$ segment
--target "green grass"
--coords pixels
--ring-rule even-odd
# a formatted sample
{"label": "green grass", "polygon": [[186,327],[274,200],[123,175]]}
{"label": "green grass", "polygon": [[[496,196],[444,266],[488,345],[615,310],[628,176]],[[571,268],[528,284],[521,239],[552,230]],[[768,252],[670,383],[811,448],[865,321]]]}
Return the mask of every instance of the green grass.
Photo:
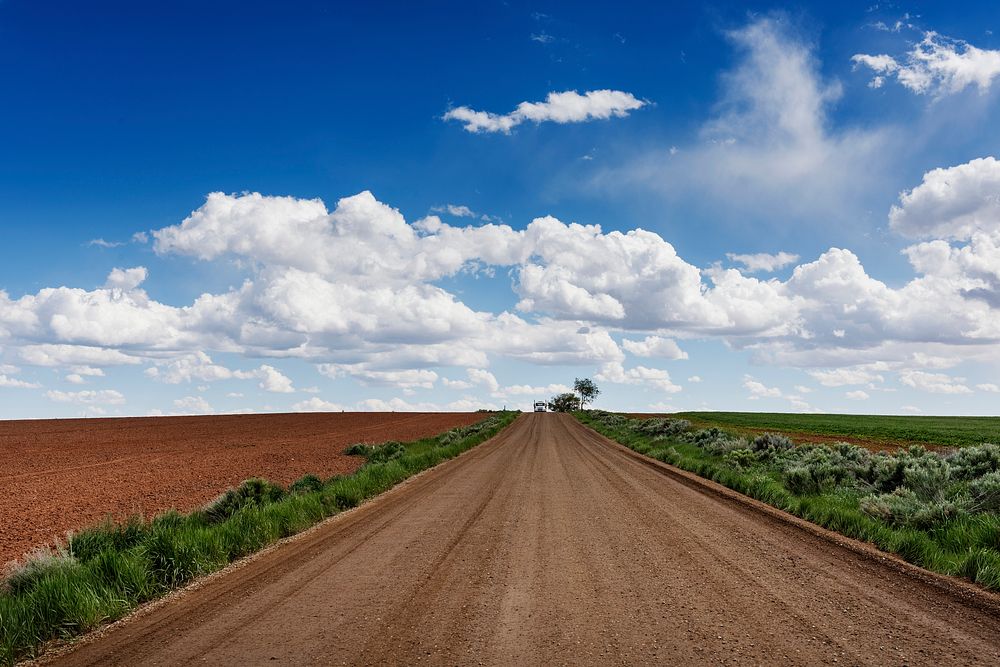
{"label": "green grass", "polygon": [[[968,502],[968,483],[961,478],[962,463],[954,457],[944,460],[955,476],[932,490],[961,509],[946,517],[935,517],[916,526],[905,513],[894,524],[864,510],[865,501],[895,496],[900,490],[910,492],[906,479],[917,481],[921,471],[944,459],[940,456],[917,449],[891,454],[871,454],[860,448],[848,446],[840,448],[813,445],[786,449],[762,448],[755,451],[755,443],[727,434],[676,428],[678,423],[660,419],[661,429],[643,428],[644,421],[598,411],[575,413],[582,423],[638,452],[702,476],[826,528],[879,547],[921,567],[948,575],[965,577],[989,589],[1000,590],[1000,514],[975,510],[975,503]],[[796,479],[794,472],[804,468],[811,473],[835,471],[843,476],[837,484],[821,486],[822,491],[796,493],[785,484]],[[835,457],[839,453],[857,456],[868,464],[854,468],[855,477],[846,474],[851,464]],[[892,462],[903,461],[903,482],[878,472],[892,469]],[[728,453],[712,453],[710,441],[733,443]],[[936,501],[928,497],[915,504],[918,509]],[[973,475],[997,475],[977,469]],[[878,477],[883,487],[878,489],[871,482]],[[997,459],[992,458],[992,469],[997,470]],[[711,436],[699,440],[699,433]]]}
{"label": "green grass", "polygon": [[285,489],[255,478],[230,491],[205,508],[186,515],[168,511],[149,522],[137,517],[118,525],[109,521],[74,535],[59,555],[33,559],[5,581],[0,594],[0,665],[35,656],[47,641],[72,637],[119,618],[137,606],[255,552],[276,541],[302,531],[328,517],[378,495],[412,475],[455,456],[492,437],[516,419],[516,412],[498,412],[474,425],[454,429],[436,437],[366,449],[367,461],[356,473],[323,481],[309,474]]}
{"label": "green grass", "polygon": [[789,432],[860,438],[889,443],[922,443],[958,447],[989,442],[1000,443],[1000,417],[869,416],[865,415],[765,413],[717,412],[686,412],[670,415],[677,418],[686,419],[700,427],[715,426],[739,429],[762,429]]}

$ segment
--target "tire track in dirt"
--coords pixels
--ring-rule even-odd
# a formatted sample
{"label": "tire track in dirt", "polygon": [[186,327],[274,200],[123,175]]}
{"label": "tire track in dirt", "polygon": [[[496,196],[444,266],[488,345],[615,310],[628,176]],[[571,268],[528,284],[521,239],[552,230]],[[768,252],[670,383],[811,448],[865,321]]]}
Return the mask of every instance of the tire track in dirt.
{"label": "tire track in dirt", "polygon": [[565,415],[531,415],[523,416],[494,439],[283,546],[156,609],[117,626],[56,660],[60,664],[383,664],[702,664],[718,662],[804,664],[1000,664],[1000,596],[921,572],[843,538],[834,538],[795,519],[615,445]]}

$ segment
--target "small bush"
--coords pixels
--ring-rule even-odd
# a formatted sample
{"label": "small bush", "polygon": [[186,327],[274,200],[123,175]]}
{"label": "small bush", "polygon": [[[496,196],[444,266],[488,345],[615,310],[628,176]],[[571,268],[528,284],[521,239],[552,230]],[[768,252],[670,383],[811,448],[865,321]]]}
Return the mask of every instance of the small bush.
{"label": "small bush", "polygon": [[789,490],[800,495],[826,493],[837,489],[854,487],[865,474],[870,466],[870,458],[867,452],[858,447],[844,443],[834,447],[822,446],[803,446],[788,452],[783,461],[783,479]]}
{"label": "small bush", "polygon": [[1000,445],[989,443],[985,443],[980,445],[963,447],[946,459],[952,468],[955,479],[970,480],[1000,471]]}
{"label": "small bush", "polygon": [[707,429],[700,429],[686,434],[685,439],[689,442],[698,446],[702,446],[706,443],[728,437],[726,432],[716,427],[712,427]]}
{"label": "small bush", "polygon": [[30,553],[23,562],[15,564],[4,581],[4,586],[9,593],[16,594],[30,591],[41,580],[57,572],[74,570],[80,566],[78,560],[68,553],[61,551],[54,551],[43,547]]}
{"label": "small bush", "polygon": [[702,446],[705,452],[711,455],[723,455],[738,450],[749,450],[749,443],[745,438],[739,437],[727,436],[703,444]]}
{"label": "small bush", "polygon": [[643,434],[653,436],[675,436],[680,434],[690,428],[690,422],[682,419],[660,418],[654,418],[650,419],[635,420],[632,425],[632,429]]}
{"label": "small bush", "polygon": [[903,484],[905,488],[911,491],[921,500],[938,502],[943,501],[950,484],[951,470],[949,465],[943,458],[935,457],[923,457],[910,462],[903,470]]}
{"label": "small bush", "polygon": [[238,487],[227,491],[203,509],[203,514],[210,523],[216,523],[227,519],[241,509],[250,506],[260,506],[278,501],[284,496],[284,491],[281,487],[259,478],[252,478],[245,481]]}
{"label": "small bush", "polygon": [[759,452],[771,450],[775,452],[781,452],[791,450],[794,446],[793,442],[787,437],[781,434],[767,432],[756,437],[751,442],[751,449],[755,452]]}
{"label": "small bush", "polygon": [[952,502],[946,501],[924,500],[910,489],[900,488],[889,494],[866,496],[860,500],[860,508],[864,512],[891,525],[910,527],[920,529],[928,529],[959,515],[961,509]]}
{"label": "small bush", "polygon": [[344,451],[345,455],[358,456],[368,456],[372,448],[370,445],[362,443],[356,443],[347,447]]}
{"label": "small bush", "polygon": [[728,464],[735,467],[745,469],[752,467],[758,462],[758,458],[752,450],[748,449],[737,449],[731,451],[724,455],[723,460]]}
{"label": "small bush", "polygon": [[315,475],[311,474],[307,474],[294,482],[288,489],[290,494],[300,495],[320,491],[323,487],[323,483],[321,479]]}
{"label": "small bush", "polygon": [[978,478],[969,483],[968,488],[970,499],[970,509],[977,512],[990,512],[1000,514],[1000,471],[995,471]]}
{"label": "small bush", "polygon": [[131,516],[124,523],[116,524],[109,517],[101,524],[70,535],[68,542],[68,551],[77,559],[82,562],[87,562],[106,551],[121,551],[137,545],[148,533],[148,526],[141,516]]}
{"label": "small bush", "polygon": [[368,463],[372,464],[383,463],[397,459],[403,456],[406,452],[406,448],[401,442],[391,441],[373,448],[371,453],[368,458]]}

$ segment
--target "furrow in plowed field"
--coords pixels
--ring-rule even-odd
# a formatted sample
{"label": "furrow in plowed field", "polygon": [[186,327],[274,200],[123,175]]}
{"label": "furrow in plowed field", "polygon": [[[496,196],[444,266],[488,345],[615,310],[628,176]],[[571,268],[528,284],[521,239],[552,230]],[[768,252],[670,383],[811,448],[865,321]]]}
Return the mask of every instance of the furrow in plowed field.
{"label": "furrow in plowed field", "polygon": [[151,515],[172,508],[184,511],[195,508],[250,477],[263,477],[285,485],[308,473],[325,477],[354,471],[364,460],[342,454],[346,444],[420,439],[481,420],[487,415],[472,413],[316,413],[107,419],[0,421],[0,556],[0,565],[73,529],[83,528],[111,515],[119,519],[131,514]]}
{"label": "furrow in plowed field", "polygon": [[60,658],[69,665],[210,664],[719,664],[1000,664],[1000,597],[921,572],[846,540],[839,541],[718,487],[630,453],[564,415],[525,415],[494,439],[301,536],[113,629]]}

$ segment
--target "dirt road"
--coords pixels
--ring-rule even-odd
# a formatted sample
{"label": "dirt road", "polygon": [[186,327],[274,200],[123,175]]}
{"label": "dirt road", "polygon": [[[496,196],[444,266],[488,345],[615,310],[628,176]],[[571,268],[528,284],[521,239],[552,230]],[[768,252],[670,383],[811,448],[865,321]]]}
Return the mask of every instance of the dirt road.
{"label": "dirt road", "polygon": [[650,465],[563,415],[525,415],[497,438],[282,547],[84,645],[61,659],[63,664],[643,664],[735,663],[740,664],[1000,664],[1000,597],[938,586],[889,563],[866,557],[762,511]]}

